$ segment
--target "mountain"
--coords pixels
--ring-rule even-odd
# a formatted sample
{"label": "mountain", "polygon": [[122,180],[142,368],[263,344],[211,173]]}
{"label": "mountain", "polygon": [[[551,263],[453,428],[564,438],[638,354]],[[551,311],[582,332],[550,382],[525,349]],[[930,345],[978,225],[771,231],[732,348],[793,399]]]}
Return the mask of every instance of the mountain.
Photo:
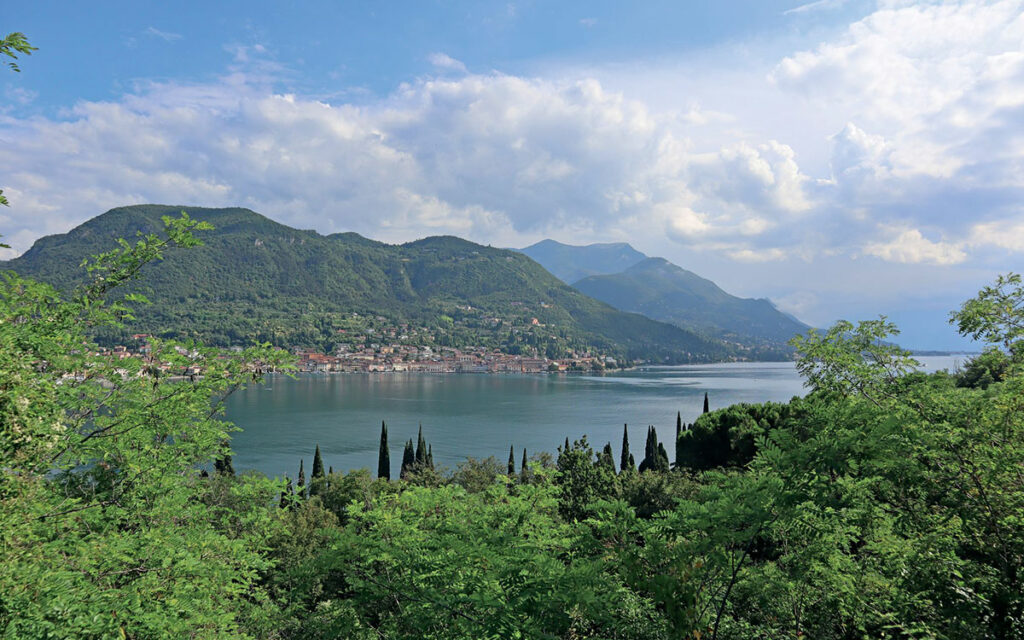
{"label": "mountain", "polygon": [[516,252],[486,247],[453,237],[432,237],[400,245],[388,245],[351,233],[322,235],[285,226],[247,209],[211,209],[157,205],[139,205],[113,209],[63,234],[41,238],[23,255],[0,266],[68,290],[83,280],[82,259],[112,248],[115,240],[162,229],[161,217],[187,210],[192,217],[212,223],[216,230],[196,233],[205,246],[168,253],[161,263],[147,265],[133,289],[146,295],[153,304],[136,307],[136,319],[118,333],[96,336],[107,343],[126,340],[132,333],[152,333],[166,337],[199,339],[210,344],[235,345],[265,340],[279,346],[330,349],[342,342],[363,343],[405,340],[439,346],[474,345],[556,357],[590,348],[621,358],[677,362],[707,361],[729,357],[733,352],[722,343],[672,325],[615,309],[564,284],[527,256]]}
{"label": "mountain", "polygon": [[539,263],[564,282],[570,284],[588,276],[618,273],[644,260],[647,256],[625,243],[609,243],[580,246],[567,245],[548,239],[519,250]]}
{"label": "mountain", "polygon": [[771,302],[765,299],[744,299],[726,293],[713,282],[660,258],[648,258],[619,273],[586,277],[574,283],[575,288],[586,294],[620,309],[635,312],[682,327],[696,330],[710,336],[737,342],[753,347],[763,348],[772,345],[782,345],[795,334],[805,332],[809,327],[791,316],[777,310]]}

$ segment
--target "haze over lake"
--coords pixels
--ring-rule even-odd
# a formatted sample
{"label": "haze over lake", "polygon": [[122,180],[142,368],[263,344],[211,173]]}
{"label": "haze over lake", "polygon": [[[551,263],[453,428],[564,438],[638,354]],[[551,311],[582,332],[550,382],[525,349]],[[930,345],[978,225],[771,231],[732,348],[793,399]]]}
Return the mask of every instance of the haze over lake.
{"label": "haze over lake", "polygon": [[[700,415],[705,391],[709,394],[711,409],[742,402],[786,401],[806,392],[793,363],[728,363],[724,364],[652,368],[602,375],[525,375],[419,374],[269,376],[266,383],[235,394],[227,402],[227,417],[244,429],[233,436],[234,464],[237,470],[256,469],[271,476],[296,475],[299,458],[306,458],[307,474],[315,445],[320,446],[325,462],[339,472],[362,467],[376,469],[381,420],[388,424],[393,476],[397,476],[404,441],[415,436],[421,421],[437,465],[453,467],[468,456],[507,459],[510,444],[515,446],[517,462],[524,447],[532,454],[544,450],[554,453],[560,442],[586,435],[596,450],[610,441],[618,457],[624,422],[630,425],[631,451],[642,454],[646,426],[654,425],[671,456],[676,413],[680,411],[684,422],[692,422]],[[926,372],[955,367],[964,357],[919,357]]]}

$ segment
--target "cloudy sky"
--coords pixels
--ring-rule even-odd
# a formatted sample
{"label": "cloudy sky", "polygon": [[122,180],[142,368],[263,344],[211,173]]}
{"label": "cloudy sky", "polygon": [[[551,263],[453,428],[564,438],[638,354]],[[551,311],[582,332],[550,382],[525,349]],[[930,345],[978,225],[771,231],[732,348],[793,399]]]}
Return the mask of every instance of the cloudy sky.
{"label": "cloudy sky", "polygon": [[346,230],[393,242],[450,233],[495,246],[523,246],[547,237],[574,244],[623,240],[714,280],[733,294],[768,298],[812,325],[887,315],[904,328],[903,343],[916,348],[963,347],[945,320],[949,311],[999,273],[1024,270],[1024,0],[946,2],[798,0],[619,2],[283,2],[72,3],[38,0],[6,6],[2,32],[23,31],[40,51],[21,62],[22,74],[0,70],[0,184],[12,205],[0,212],[0,232],[16,256],[41,236],[66,230],[110,208],[135,202],[249,207],[285,224],[327,233]]}

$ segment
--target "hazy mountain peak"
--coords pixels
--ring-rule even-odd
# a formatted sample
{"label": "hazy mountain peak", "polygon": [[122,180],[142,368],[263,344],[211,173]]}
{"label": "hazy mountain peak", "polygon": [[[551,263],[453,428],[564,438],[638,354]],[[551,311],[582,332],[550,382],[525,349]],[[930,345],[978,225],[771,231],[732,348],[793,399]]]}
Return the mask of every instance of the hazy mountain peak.
{"label": "hazy mountain peak", "polygon": [[616,273],[625,270],[646,259],[646,255],[636,250],[630,245],[624,242],[610,243],[598,243],[582,246],[565,244],[554,240],[546,239],[518,251],[525,254],[542,265],[549,271],[564,282],[571,283],[588,276]]}

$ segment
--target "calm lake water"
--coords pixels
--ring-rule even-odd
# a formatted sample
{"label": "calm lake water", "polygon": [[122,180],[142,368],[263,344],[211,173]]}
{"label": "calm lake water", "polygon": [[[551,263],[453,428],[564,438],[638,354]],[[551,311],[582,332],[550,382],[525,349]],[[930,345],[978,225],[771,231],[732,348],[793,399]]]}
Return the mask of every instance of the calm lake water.
{"label": "calm lake water", "polygon": [[[662,441],[671,443],[677,410],[688,423],[700,415],[705,391],[713,409],[741,402],[786,401],[805,391],[792,363],[730,363],[726,364],[651,368],[600,376],[574,375],[375,374],[303,375],[296,378],[269,376],[266,383],[235,394],[227,403],[227,417],[244,430],[233,436],[235,469],[256,469],[270,476],[296,475],[299,459],[304,457],[308,475],[315,445],[319,444],[325,463],[340,471],[363,467],[376,471],[381,420],[387,421],[394,478],[397,474],[405,440],[416,437],[419,422],[433,449],[435,464],[453,467],[468,456],[507,459],[510,444],[515,446],[517,463],[525,446],[530,454],[543,450],[554,452],[567,436],[572,440],[586,434],[596,450],[611,441],[617,461],[624,423],[628,423],[633,456],[642,457],[646,427],[654,424]],[[955,367],[964,357],[920,357],[926,371]]]}

